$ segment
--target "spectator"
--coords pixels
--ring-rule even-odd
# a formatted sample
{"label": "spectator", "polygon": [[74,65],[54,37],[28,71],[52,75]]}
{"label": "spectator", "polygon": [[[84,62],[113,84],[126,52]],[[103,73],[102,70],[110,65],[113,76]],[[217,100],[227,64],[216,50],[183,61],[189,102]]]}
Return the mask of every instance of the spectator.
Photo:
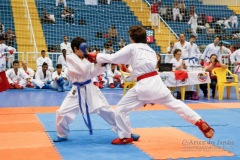
{"label": "spectator", "polygon": [[41,53],[41,58],[40,56],[37,60],[37,70],[41,70],[42,68],[43,63],[47,63],[48,66],[47,67],[52,73],[54,70],[54,68],[52,66],[52,60],[48,57],[46,57],[46,53],[45,50],[42,50]]}
{"label": "spectator", "polygon": [[31,82],[33,80],[34,76],[35,73],[33,69],[32,69],[27,66],[27,62],[23,61],[22,64],[22,68],[19,69],[23,71],[26,73],[26,74],[30,76]]}
{"label": "spectator", "polygon": [[5,30],[4,31],[4,26],[0,20],[0,35],[3,34],[4,34]]}
{"label": "spectator", "polygon": [[186,10],[186,6],[185,5],[184,0],[181,0],[181,2],[178,6],[178,7],[181,11],[182,8],[182,10]]}
{"label": "spectator", "polygon": [[107,77],[109,82],[109,86],[110,88],[114,88],[120,84],[120,87],[123,88],[124,86],[123,80],[121,78],[121,74],[117,69],[116,65],[115,64],[111,64],[111,68],[107,71]]}
{"label": "spectator", "polygon": [[169,46],[167,48],[167,55],[165,57],[165,63],[169,63],[172,58],[173,58],[172,51],[172,50],[174,46],[174,42],[172,41],[171,41]]}
{"label": "spectator", "polygon": [[16,37],[14,32],[9,28],[6,34],[5,35],[5,41],[7,46],[14,46],[14,41]]}
{"label": "spectator", "polygon": [[60,92],[64,92],[65,90],[65,84],[67,84],[66,81],[68,80],[66,75],[62,70],[62,66],[61,64],[57,64],[56,67],[56,71],[52,74],[53,84],[53,88],[58,91]]}
{"label": "spectator", "polygon": [[174,58],[170,60],[170,64],[171,63],[176,67],[172,67],[175,68],[177,70],[186,70],[187,68],[187,64],[186,66],[185,60],[181,59],[182,51],[179,49],[175,49],[173,53]]}
{"label": "spectator", "polygon": [[56,0],[56,6],[57,8],[59,4],[63,4],[65,8],[67,5],[66,0]]}
{"label": "spectator", "polygon": [[173,16],[173,20],[176,21],[176,17],[178,17],[181,22],[182,20],[182,15],[181,15],[178,7],[177,6],[176,4],[172,10]]}
{"label": "spectator", "polygon": [[[204,67],[205,71],[209,72],[211,80],[210,88],[212,89],[212,97],[216,96],[215,95],[215,90],[217,82],[217,78],[216,76],[212,76],[212,70],[215,68],[219,67],[226,68],[226,66],[219,61],[218,62],[217,56],[216,54],[212,54],[210,57],[209,61],[204,63]],[[207,84],[200,84],[200,89],[203,91],[204,97],[207,97]]]}
{"label": "spectator", "polygon": [[235,50],[234,45],[230,45],[229,49],[230,49],[232,53],[236,51]]}
{"label": "spectator", "polygon": [[16,49],[14,47],[10,46],[8,46],[8,50],[12,50],[13,52],[13,54],[8,53],[7,56],[7,64],[8,68],[11,68],[13,64],[14,58],[14,54],[16,51]]}
{"label": "spectator", "polygon": [[162,6],[159,11],[159,13],[165,20],[167,16],[167,7],[166,9],[165,5],[162,5]]}
{"label": "spectator", "polygon": [[110,41],[114,44],[116,44],[117,40],[117,36],[118,34],[117,30],[114,25],[111,25],[111,26],[108,32],[108,37]]}
{"label": "spectator", "polygon": [[123,48],[123,47],[127,45],[127,43],[123,40],[125,39],[121,38],[119,43],[119,47]]}
{"label": "spectator", "polygon": [[159,72],[161,61],[161,55],[160,54],[156,54],[157,60],[156,71]]}
{"label": "spectator", "polygon": [[174,0],[173,5],[173,6],[171,7],[178,6],[178,0]]}
{"label": "spectator", "polygon": [[68,67],[66,59],[66,49],[62,49],[62,56],[61,54],[58,58],[58,64],[61,64],[63,66],[61,67],[63,71],[64,71],[66,67]]}
{"label": "spectator", "polygon": [[151,6],[151,22],[152,26],[157,28],[159,23],[159,16],[158,11],[159,3],[156,3],[156,0],[153,0],[153,2]]}
{"label": "spectator", "polygon": [[194,11],[190,11],[190,17],[191,15],[189,22],[187,23],[191,25],[191,30],[193,35],[197,37],[197,26],[198,28],[197,20],[198,16],[197,15]]}
{"label": "spectator", "polygon": [[45,10],[41,18],[41,22],[44,23],[49,23],[54,24],[55,22],[55,18],[53,14],[46,13],[48,12]]}
{"label": "spectator", "polygon": [[225,18],[222,20],[215,21],[217,22],[215,23],[221,26],[223,25],[225,29],[226,28],[231,28],[229,25],[230,20]]}
{"label": "spectator", "polygon": [[63,39],[64,43],[63,41],[60,45],[61,52],[64,48],[65,49],[67,54],[72,54],[73,52],[71,46],[71,42],[70,44],[68,36],[64,36]]}
{"label": "spectator", "polygon": [[69,23],[75,25],[74,22],[74,15],[70,8],[66,8],[62,11],[61,16],[65,21],[67,25]]}
{"label": "spectator", "polygon": [[166,20],[172,20],[173,15],[172,14],[172,10],[170,6],[167,8],[167,15]]}
{"label": "spectator", "polygon": [[190,37],[190,42],[189,42],[191,47],[191,51],[190,52],[188,64],[191,65],[189,64],[193,65],[197,63],[199,59],[198,58],[201,53],[198,46],[194,43],[196,39],[196,36],[192,35]]}
{"label": "spectator", "polygon": [[238,26],[238,17],[237,17],[235,12],[232,13],[234,14],[230,17],[230,21],[232,25],[232,28],[235,28],[233,27],[237,28]]}

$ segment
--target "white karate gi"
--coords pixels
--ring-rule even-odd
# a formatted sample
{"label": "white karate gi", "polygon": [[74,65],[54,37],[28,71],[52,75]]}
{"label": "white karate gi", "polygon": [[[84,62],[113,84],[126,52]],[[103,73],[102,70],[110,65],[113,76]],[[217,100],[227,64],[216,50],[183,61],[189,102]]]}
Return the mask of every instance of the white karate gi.
{"label": "white karate gi", "polygon": [[48,57],[42,58],[44,57],[39,57],[37,60],[37,70],[42,70],[42,65],[44,62],[48,64],[48,70],[52,72],[54,71],[54,69],[52,65],[52,60]]}
{"label": "white karate gi", "polygon": [[230,22],[232,23],[232,28],[235,28],[233,27],[237,28],[238,26],[238,18],[235,14],[235,17],[233,14],[230,18]]}
{"label": "white karate gi", "polygon": [[2,43],[1,45],[0,43],[0,72],[7,70],[6,69],[6,59],[4,53],[4,52],[8,52],[9,50],[7,45],[6,47],[6,45]]}
{"label": "white karate gi", "polygon": [[108,83],[110,86],[111,83],[115,84],[114,81],[114,77],[115,75],[119,75],[121,81],[120,82],[122,85],[123,83],[123,79],[121,77],[121,72],[116,69],[118,68],[115,68],[114,72],[112,72],[111,67],[110,68],[107,72]]}
{"label": "white karate gi", "polygon": [[23,71],[19,69],[18,70],[17,75],[15,72],[13,68],[12,68],[8,70],[7,69],[6,75],[8,79],[8,81],[11,85],[11,83],[15,84],[13,83],[18,83],[19,81],[19,85],[25,87],[26,87],[28,77],[29,78],[30,78],[29,75],[28,75]]}
{"label": "white karate gi", "polygon": [[[234,62],[239,62],[240,64],[240,49],[237,50],[230,55],[230,59],[232,64],[234,64]],[[238,75],[238,82],[239,80],[238,84],[240,89],[240,65],[235,65],[234,72],[234,73]]]}
{"label": "white karate gi", "polygon": [[201,53],[198,48],[196,44],[195,43],[191,44],[190,42],[190,46],[191,48],[190,53],[188,61],[188,65],[192,65],[197,64],[196,59],[197,57],[198,59],[198,63],[200,61],[199,58],[199,56]]}
{"label": "white karate gi", "polygon": [[[171,63],[176,67],[178,67],[184,64],[185,63],[186,65],[186,61],[185,61],[181,59],[178,61],[174,58],[172,59],[171,59],[169,63]],[[186,70],[183,68],[178,68],[180,69],[176,69],[179,70]]]}
{"label": "white karate gi", "polygon": [[215,46],[214,43],[212,43],[208,45],[207,46],[204,51],[201,57],[201,59],[202,59],[206,62],[207,62],[211,59],[209,59],[212,54],[216,54],[220,62],[221,62],[222,59],[220,53],[220,48],[219,46]]}
{"label": "white karate gi", "polygon": [[197,18],[198,18],[197,14],[193,14],[195,15],[193,17],[192,14],[188,23],[189,24],[191,24],[191,28],[193,35],[197,36],[197,26],[198,26],[197,22]]}
{"label": "white karate gi", "polygon": [[56,80],[54,79],[62,77],[64,78],[67,78],[66,74],[63,72],[62,71],[60,75],[59,76],[56,70],[55,72],[53,72],[52,76],[53,84],[53,88],[57,90],[58,89],[58,85]]}
{"label": "white karate gi", "polygon": [[71,54],[73,53],[71,46],[71,43],[69,42],[68,41],[66,45],[65,42],[61,43],[60,46],[61,50],[66,49],[66,53],[70,55]]}
{"label": "white karate gi", "polygon": [[[68,94],[64,100],[61,106],[56,113],[56,125],[58,136],[62,138],[66,138],[70,130],[68,124],[72,122],[80,111],[79,102],[78,103],[79,96],[81,96],[81,104],[84,114],[86,110],[86,100],[89,108],[89,113],[95,113],[99,114],[102,118],[116,129],[116,125],[114,111],[105,98],[98,87],[96,87],[92,82],[82,87],[80,87],[80,91],[81,95],[78,94],[77,90],[77,86],[73,85],[72,90]],[[96,67],[86,59],[81,60],[77,55],[74,54],[67,56],[68,68],[68,73],[73,83],[76,82],[85,82],[90,79],[100,74],[104,71],[104,68],[99,65]],[[85,89],[86,86],[86,91]]]}
{"label": "white karate gi", "polygon": [[[181,101],[177,100],[171,95],[170,91],[164,84],[161,79],[159,75],[149,77],[141,80],[136,83],[136,85],[127,92],[117,105],[115,113],[117,126],[117,130],[119,138],[130,138],[132,132],[130,124],[129,112],[133,110],[137,109],[148,103],[162,104],[175,112],[190,123],[195,124],[200,118],[200,116]],[[133,70],[131,73],[132,76],[137,77],[155,71],[157,60],[155,51],[150,48],[147,44],[139,43],[134,43],[126,46],[119,51],[114,54],[110,55],[104,54],[98,54],[97,58],[97,62],[100,63],[126,64],[130,64]]]}
{"label": "white karate gi", "polygon": [[56,64],[61,64],[62,65],[62,69],[64,72],[65,68],[69,65],[67,65],[67,61],[65,60],[63,55],[60,55],[58,58],[58,63]]}
{"label": "white karate gi", "polygon": [[[7,55],[8,61],[7,65],[8,63],[8,68],[11,68],[13,64],[14,58],[14,54],[10,54],[9,52]],[[16,52],[16,49],[14,47],[8,46],[8,50],[12,50],[13,52],[14,53]]]}
{"label": "white karate gi", "polygon": [[173,15],[173,20],[176,21],[176,17],[179,17],[179,20],[182,21],[182,15],[180,13],[179,8],[174,8],[172,9]]}
{"label": "white karate gi", "polygon": [[22,68],[19,69],[24,72],[28,75],[30,76],[31,80],[32,81],[35,73],[33,69],[29,68],[28,67],[26,71]]}
{"label": "white karate gi", "polygon": [[191,46],[189,42],[185,41],[184,45],[182,46],[180,42],[176,42],[174,45],[173,49],[172,50],[172,56],[175,49],[180,49],[182,52],[181,58],[184,60],[186,60],[187,65],[188,64],[188,60],[191,50]]}
{"label": "white karate gi", "polygon": [[46,72],[46,77],[44,77],[43,71],[39,69],[40,70],[37,70],[35,77],[36,78],[32,80],[34,81],[32,81],[34,85],[40,87],[38,88],[42,88],[47,82],[51,82],[50,85],[52,86],[53,83],[52,80],[51,72],[48,70]]}

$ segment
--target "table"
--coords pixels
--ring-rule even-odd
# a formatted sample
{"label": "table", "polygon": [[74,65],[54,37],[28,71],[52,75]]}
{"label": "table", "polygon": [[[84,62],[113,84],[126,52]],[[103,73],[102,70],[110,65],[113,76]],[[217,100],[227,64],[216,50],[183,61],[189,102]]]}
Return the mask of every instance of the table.
{"label": "table", "polygon": [[199,84],[203,84],[207,83],[208,91],[208,99],[210,99],[210,86],[211,80],[209,74],[209,72],[199,71],[190,71],[192,72],[188,72],[188,78],[181,81],[175,79],[175,73],[173,72],[159,72],[159,74],[163,82],[166,86],[171,88],[174,87],[181,87],[180,91],[181,93],[181,100],[184,100],[185,98],[185,94],[186,86],[189,85],[197,85],[196,87],[196,91],[198,94],[199,90]]}

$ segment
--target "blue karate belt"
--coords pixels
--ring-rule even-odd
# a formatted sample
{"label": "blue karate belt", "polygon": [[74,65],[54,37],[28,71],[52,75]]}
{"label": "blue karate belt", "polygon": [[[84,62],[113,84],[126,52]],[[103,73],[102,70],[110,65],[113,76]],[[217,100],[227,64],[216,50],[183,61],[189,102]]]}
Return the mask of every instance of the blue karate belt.
{"label": "blue karate belt", "polygon": [[80,87],[84,86],[85,88],[85,95],[86,93],[86,85],[90,83],[91,83],[91,79],[89,80],[88,80],[84,82],[80,83],[81,82],[74,82],[73,85],[77,86],[78,96],[78,98],[80,110],[82,113],[83,119],[85,123],[89,130],[91,136],[93,134],[91,121],[89,113],[89,108],[87,102],[87,96],[85,96],[86,98],[86,102],[85,100],[86,106],[86,112],[87,120],[85,119],[83,110],[81,104],[81,98]]}
{"label": "blue karate belt", "polygon": [[188,60],[190,58],[183,58],[183,60]]}
{"label": "blue karate belt", "polygon": [[194,57],[190,57],[192,58],[188,58],[190,64],[191,60],[192,61],[194,65],[195,63],[196,58]]}

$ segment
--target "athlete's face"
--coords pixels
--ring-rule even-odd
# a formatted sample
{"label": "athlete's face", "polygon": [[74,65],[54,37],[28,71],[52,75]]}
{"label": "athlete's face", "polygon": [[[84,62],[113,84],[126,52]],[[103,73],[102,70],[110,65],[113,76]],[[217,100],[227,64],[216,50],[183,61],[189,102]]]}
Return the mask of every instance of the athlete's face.
{"label": "athlete's face", "polygon": [[17,70],[19,67],[19,63],[14,63],[13,66],[14,70]]}

